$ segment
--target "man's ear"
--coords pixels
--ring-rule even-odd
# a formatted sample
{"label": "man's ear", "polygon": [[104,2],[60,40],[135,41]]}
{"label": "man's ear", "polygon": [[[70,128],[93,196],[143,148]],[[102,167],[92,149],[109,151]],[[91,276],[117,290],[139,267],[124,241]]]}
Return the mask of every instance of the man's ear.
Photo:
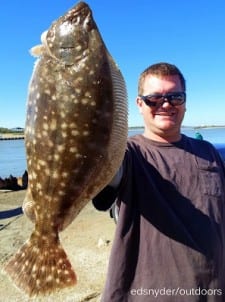
{"label": "man's ear", "polygon": [[142,99],[138,96],[136,99],[136,103],[138,107],[140,113],[142,114],[142,109],[143,103]]}

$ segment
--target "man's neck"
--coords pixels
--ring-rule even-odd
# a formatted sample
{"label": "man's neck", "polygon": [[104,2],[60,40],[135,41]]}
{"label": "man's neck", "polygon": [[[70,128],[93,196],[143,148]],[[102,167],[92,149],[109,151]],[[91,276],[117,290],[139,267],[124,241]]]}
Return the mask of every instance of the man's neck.
{"label": "man's neck", "polygon": [[145,129],[143,134],[145,137],[154,141],[162,142],[167,143],[171,143],[179,141],[181,138],[181,134],[180,132],[174,133],[167,133],[165,132],[157,134],[150,131],[147,130],[149,129]]}

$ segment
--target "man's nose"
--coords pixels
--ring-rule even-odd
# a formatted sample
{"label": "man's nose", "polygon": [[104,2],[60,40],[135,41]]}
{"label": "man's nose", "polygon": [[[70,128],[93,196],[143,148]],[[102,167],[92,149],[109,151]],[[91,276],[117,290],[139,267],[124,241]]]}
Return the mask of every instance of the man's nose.
{"label": "man's nose", "polygon": [[172,106],[168,99],[166,98],[164,98],[163,104],[160,106],[166,108]]}

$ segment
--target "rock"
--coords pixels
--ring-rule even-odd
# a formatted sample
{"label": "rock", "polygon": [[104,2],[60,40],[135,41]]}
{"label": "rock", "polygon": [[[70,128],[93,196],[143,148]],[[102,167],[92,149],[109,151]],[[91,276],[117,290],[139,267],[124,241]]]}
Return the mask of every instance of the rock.
{"label": "rock", "polygon": [[27,188],[28,182],[28,174],[26,170],[25,171],[22,177],[22,188],[25,189]]}
{"label": "rock", "polygon": [[18,177],[18,178],[11,175],[7,178],[3,179],[0,177],[0,190],[11,190],[15,191],[28,188],[27,187],[28,181],[28,175],[26,170],[22,176],[23,177]]}
{"label": "rock", "polygon": [[106,239],[100,238],[99,238],[97,246],[98,246],[98,248],[105,246],[108,246],[110,242],[111,241]]}

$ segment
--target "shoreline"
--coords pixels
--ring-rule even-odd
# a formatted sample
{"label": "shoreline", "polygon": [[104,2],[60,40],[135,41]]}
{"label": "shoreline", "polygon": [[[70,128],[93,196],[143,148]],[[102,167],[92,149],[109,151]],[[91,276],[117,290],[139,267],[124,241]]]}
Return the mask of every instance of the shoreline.
{"label": "shoreline", "polygon": [[[188,126],[182,125],[181,128],[188,129],[194,129],[192,130],[201,129],[216,129],[225,128],[225,125],[210,125],[206,126],[208,125],[204,126],[205,125],[201,126]],[[144,126],[132,126],[127,129],[130,130],[144,129]]]}
{"label": "shoreline", "polygon": [[4,133],[0,134],[0,140],[13,140],[24,139],[24,137],[25,137],[23,133]]}
{"label": "shoreline", "polygon": [[[0,133],[0,141],[3,140],[21,140],[25,139],[25,137],[24,133]],[[192,126],[188,126],[182,125],[181,128],[186,129],[191,129],[195,130],[202,129],[221,129],[225,128],[225,125],[206,125]],[[144,126],[130,126],[129,128],[128,126],[128,131],[143,129],[144,129]]]}

